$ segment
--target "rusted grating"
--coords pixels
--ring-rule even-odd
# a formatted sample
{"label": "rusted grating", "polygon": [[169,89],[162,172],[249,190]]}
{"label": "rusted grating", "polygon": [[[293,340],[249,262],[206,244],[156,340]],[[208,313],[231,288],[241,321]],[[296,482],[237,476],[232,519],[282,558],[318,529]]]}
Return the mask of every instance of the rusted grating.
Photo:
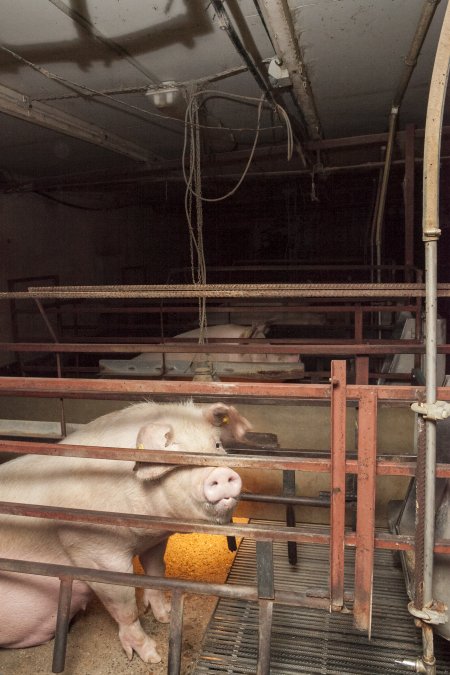
{"label": "rusted grating", "polygon": [[[271,675],[291,675],[299,673],[327,675],[397,675],[403,671],[395,666],[395,659],[415,658],[421,654],[421,633],[415,627],[407,609],[408,600],[401,570],[393,565],[392,551],[376,550],[375,555],[372,636],[371,640],[354,628],[352,614],[330,614],[325,611],[275,605],[272,632]],[[237,600],[221,599],[210,622],[193,675],[208,675],[212,673],[245,674],[256,673],[258,634],[258,604]],[[285,544],[274,544],[275,584],[277,589],[299,589],[327,587],[329,550],[326,545],[300,544],[297,567],[289,566]],[[228,579],[229,583],[254,583],[256,577],[255,544],[246,538],[241,544]],[[448,643],[436,636],[437,675],[450,675],[450,651]],[[345,591],[352,590],[355,558],[353,550],[347,550],[345,557]]]}

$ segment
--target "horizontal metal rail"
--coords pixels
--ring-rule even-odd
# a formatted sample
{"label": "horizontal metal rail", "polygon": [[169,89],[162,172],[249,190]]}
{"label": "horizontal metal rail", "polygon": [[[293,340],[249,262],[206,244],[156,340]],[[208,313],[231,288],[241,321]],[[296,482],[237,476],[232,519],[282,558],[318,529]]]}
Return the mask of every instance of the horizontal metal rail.
{"label": "horizontal metal rail", "polygon": [[[220,455],[215,454],[193,453],[157,450],[116,448],[97,446],[87,446],[67,444],[19,441],[17,440],[0,440],[0,452],[14,454],[31,454],[131,461],[146,461],[161,464],[193,466],[228,466],[238,468],[269,469],[324,473],[329,473],[331,469],[330,453],[325,457],[305,457],[279,454],[282,450],[270,455],[261,456],[234,454],[236,451],[233,447],[233,454]],[[415,475],[416,462],[412,455],[409,461],[403,454],[398,460],[393,456],[378,458],[376,462],[376,474],[382,476],[390,475],[411,477]],[[438,478],[450,478],[450,465],[438,463],[436,469]],[[345,472],[351,474],[357,474],[358,468],[357,459],[347,459],[345,463]],[[295,449],[289,452],[296,453]]]}
{"label": "horizontal metal rail", "polygon": [[[220,354],[224,353],[243,354],[280,354],[325,355],[340,357],[362,355],[382,356],[396,354],[425,354],[425,347],[423,343],[416,341],[391,341],[383,343],[347,341],[340,342],[308,341],[263,341],[257,340],[247,341],[220,342],[210,342],[203,344],[189,342],[139,343],[114,344],[108,343],[59,343],[37,342],[0,343],[0,352],[65,353],[107,353],[112,354],[153,353],[190,353],[195,354],[209,353]],[[439,353],[450,353],[450,343],[436,346]]]}
{"label": "horizontal metal rail", "polygon": [[[155,396],[195,397],[199,396],[229,399],[247,397],[255,401],[276,399],[296,402],[314,400],[330,400],[331,384],[264,383],[208,382],[146,380],[121,380],[117,379],[97,380],[82,378],[59,379],[47,378],[0,377],[0,395],[8,395],[38,397],[91,398],[119,398],[125,400],[133,396],[144,398]],[[399,402],[406,404],[418,400],[425,392],[424,386],[387,386],[381,385],[376,387],[378,402]],[[347,401],[359,400],[362,392],[370,385],[346,385]],[[450,388],[438,387],[437,394],[440,400],[450,401]]]}
{"label": "horizontal metal rail", "polygon": [[[131,298],[136,299],[144,298],[165,300],[175,298],[263,298],[281,297],[286,298],[380,298],[425,297],[425,285],[420,283],[389,283],[299,284],[228,284],[190,285],[186,284],[174,285],[73,286],[31,287],[26,291],[0,292],[0,300],[10,300],[30,298],[49,299],[102,299],[106,298],[117,299]],[[442,283],[438,285],[438,297],[450,297],[450,284]]]}

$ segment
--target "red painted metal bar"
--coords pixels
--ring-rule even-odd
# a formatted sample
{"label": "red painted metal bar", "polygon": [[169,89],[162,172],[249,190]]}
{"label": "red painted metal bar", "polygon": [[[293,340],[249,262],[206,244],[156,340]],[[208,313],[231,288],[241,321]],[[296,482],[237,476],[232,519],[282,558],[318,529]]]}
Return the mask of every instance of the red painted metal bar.
{"label": "red painted metal bar", "polygon": [[360,400],[358,441],[357,516],[355,567],[355,584],[354,623],[357,628],[368,632],[369,636],[371,632],[373,576],[375,537],[375,489],[376,467],[377,413],[377,404],[376,389],[366,391]]}
{"label": "red painted metal bar", "polygon": [[359,385],[367,385],[369,382],[369,360],[368,356],[356,356],[355,361],[355,383]]}
{"label": "red painted metal bar", "polygon": [[[191,396],[238,397],[242,396],[287,399],[298,401],[317,399],[329,399],[331,394],[330,384],[259,383],[162,381],[158,380],[147,381],[141,380],[100,380],[72,378],[63,380],[46,378],[1,377],[0,382],[0,395],[9,395],[39,397],[59,397],[62,393],[65,398],[109,398],[114,397],[126,399],[131,395],[145,397],[153,395]],[[424,387],[381,385],[376,388],[378,400],[407,403],[416,401],[425,391]],[[357,400],[371,387],[367,385],[347,385],[347,396],[349,400]],[[438,386],[437,395],[440,400],[450,401],[450,388]]]}
{"label": "red painted metal bar", "polygon": [[346,469],[345,464],[346,456],[346,361],[333,361],[331,365],[331,382],[332,386],[331,399],[331,499],[330,522],[330,609],[337,612],[343,607],[344,601],[344,544],[346,493]]}

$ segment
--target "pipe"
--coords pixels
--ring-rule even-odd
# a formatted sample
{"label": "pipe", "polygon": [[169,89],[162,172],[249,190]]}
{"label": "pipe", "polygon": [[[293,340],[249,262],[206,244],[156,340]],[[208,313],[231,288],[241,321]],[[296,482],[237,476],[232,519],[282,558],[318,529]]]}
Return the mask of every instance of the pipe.
{"label": "pipe", "polygon": [[[426,403],[431,404],[436,402],[437,314],[437,243],[440,235],[439,224],[439,184],[440,162],[440,141],[442,129],[442,122],[450,65],[450,4],[446,10],[437,49],[429,93],[425,131],[423,187],[423,238],[425,245],[426,320]],[[436,461],[436,422],[426,418],[426,472],[425,497],[424,571],[423,606],[429,605],[433,598],[433,553],[435,530],[435,483]]]}
{"label": "pipe", "polygon": [[274,101],[272,92],[267,82],[259,70],[253,59],[246,49],[233,26],[227,13],[223,5],[223,0],[211,0],[211,3],[216,13],[222,30],[226,31],[231,41],[238,52],[243,59],[253,76],[261,90],[266,93],[269,99]]}
{"label": "pipe", "polygon": [[[252,57],[244,45],[232,24],[226,10],[223,5],[223,0],[211,0],[211,3],[215,10],[219,20],[221,29],[226,31],[232,43],[246,64],[248,68],[261,90],[266,93],[267,97],[273,104],[276,109],[278,106],[275,95],[266,79],[263,75]],[[291,124],[294,128],[294,136],[295,146],[303,166],[306,167],[308,163],[301,142],[301,135],[298,129],[298,125],[294,120],[290,120]]]}
{"label": "pipe", "polygon": [[393,106],[400,107],[405,93],[414,69],[430,25],[440,0],[425,0],[421,15],[408,53],[404,60],[405,66],[393,100]]}
{"label": "pipe", "polygon": [[310,85],[291,14],[286,0],[263,0],[259,3],[255,0],[255,4],[260,8],[271,36],[271,41],[275,46],[278,59],[282,62],[288,71],[292,84],[294,96],[303,114],[309,135],[312,140],[319,140],[322,136],[321,126]]}
{"label": "pipe", "polygon": [[392,159],[399,110],[402,103],[406,90],[414,69],[416,65],[419,54],[438,4],[441,0],[425,0],[421,15],[408,53],[405,59],[404,69],[395,93],[391,107],[389,119],[389,124],[388,141],[383,175],[381,192],[376,217],[376,255],[377,265],[381,265],[381,248],[382,232],[388,183]]}

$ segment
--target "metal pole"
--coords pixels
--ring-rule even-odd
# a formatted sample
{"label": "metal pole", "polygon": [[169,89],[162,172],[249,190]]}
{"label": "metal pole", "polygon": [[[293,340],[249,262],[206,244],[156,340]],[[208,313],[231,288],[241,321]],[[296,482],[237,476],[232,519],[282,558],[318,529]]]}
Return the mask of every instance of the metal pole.
{"label": "metal pole", "polygon": [[[436,54],[428,101],[424,149],[423,204],[423,239],[425,243],[426,322],[426,403],[431,404],[436,402],[437,312],[437,243],[440,235],[439,224],[439,198],[440,144],[442,121],[450,64],[450,4],[446,10]],[[426,479],[424,577],[424,606],[432,602],[433,557],[435,508],[436,423],[432,420],[426,418]]]}

